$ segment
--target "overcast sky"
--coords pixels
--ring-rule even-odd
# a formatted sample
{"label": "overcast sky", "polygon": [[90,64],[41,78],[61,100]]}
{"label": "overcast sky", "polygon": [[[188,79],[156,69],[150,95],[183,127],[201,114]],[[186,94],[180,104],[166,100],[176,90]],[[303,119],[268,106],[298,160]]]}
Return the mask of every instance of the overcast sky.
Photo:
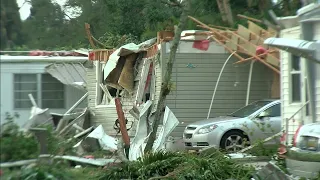
{"label": "overcast sky", "polygon": [[[25,0],[17,0],[18,6],[21,7],[19,13],[20,11],[20,16],[22,20],[25,20],[30,14],[30,9],[31,5],[29,3],[25,3],[24,4]],[[68,0],[52,0],[52,1],[57,3],[61,5],[61,6],[65,4],[64,3]]]}

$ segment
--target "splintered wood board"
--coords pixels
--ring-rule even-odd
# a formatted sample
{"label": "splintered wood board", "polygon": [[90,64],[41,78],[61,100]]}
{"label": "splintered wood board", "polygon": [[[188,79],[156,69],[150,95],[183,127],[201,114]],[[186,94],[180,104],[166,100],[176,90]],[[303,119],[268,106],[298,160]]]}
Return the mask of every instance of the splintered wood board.
{"label": "splintered wood board", "polygon": [[239,29],[238,33],[239,35],[253,44],[258,45],[263,45],[261,46],[266,47],[266,45],[264,45],[264,41],[265,39],[259,36],[245,27],[241,25],[238,26]]}
{"label": "splintered wood board", "polygon": [[273,37],[272,33],[269,32],[256,24],[250,21],[248,21],[248,29],[259,36],[266,39],[266,38],[271,37]]}
{"label": "splintered wood board", "polygon": [[238,32],[237,30],[238,35],[239,35],[245,39],[249,41],[250,41],[251,37],[250,39],[250,32],[247,30],[248,29],[241,25],[238,25]]}
{"label": "splintered wood board", "polygon": [[238,50],[238,46],[237,46],[239,38],[233,35],[231,35],[231,39],[230,39],[226,42],[226,46],[230,48],[232,50]]}

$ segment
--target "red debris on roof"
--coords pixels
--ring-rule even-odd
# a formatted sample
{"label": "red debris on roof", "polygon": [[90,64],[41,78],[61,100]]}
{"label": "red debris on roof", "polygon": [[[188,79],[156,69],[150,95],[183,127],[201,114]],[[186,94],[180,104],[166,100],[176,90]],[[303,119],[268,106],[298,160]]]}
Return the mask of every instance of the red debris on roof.
{"label": "red debris on roof", "polygon": [[71,51],[60,52],[54,51],[48,51],[34,50],[29,53],[29,56],[83,56],[85,57],[88,56],[77,52]]}

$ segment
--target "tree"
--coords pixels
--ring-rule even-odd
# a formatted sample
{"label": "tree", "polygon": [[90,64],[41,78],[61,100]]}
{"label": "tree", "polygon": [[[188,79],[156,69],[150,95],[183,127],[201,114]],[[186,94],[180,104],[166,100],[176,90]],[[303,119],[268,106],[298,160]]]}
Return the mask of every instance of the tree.
{"label": "tree", "polygon": [[64,39],[69,34],[63,31],[64,29],[64,24],[65,20],[64,18],[64,14],[61,9],[60,5],[52,3],[50,0],[31,0],[30,2],[32,6],[30,10],[30,15],[23,24],[24,26],[24,31],[26,34],[28,39],[27,46],[30,48],[40,48],[42,49],[60,47],[67,43]]}
{"label": "tree", "polygon": [[171,81],[172,70],[177,50],[181,36],[182,31],[185,29],[187,23],[189,10],[190,7],[189,0],[183,0],[180,5],[176,0],[174,3],[182,8],[182,11],[177,29],[175,31],[174,40],[173,38],[172,44],[170,48],[170,53],[169,58],[167,63],[167,67],[165,73],[164,79],[162,83],[161,88],[160,95],[155,114],[155,119],[152,125],[152,132],[151,132],[149,137],[145,148],[145,152],[149,152],[152,148],[155,141],[156,137],[157,130],[160,123],[160,121],[161,115],[163,111],[161,111],[165,108],[165,104],[166,96],[170,93],[172,84]]}
{"label": "tree", "polygon": [[17,2],[13,0],[1,0],[1,15],[0,28],[1,47],[0,47],[2,50],[6,48],[11,48],[14,46],[19,46],[23,44],[23,39],[21,31],[21,21],[19,12],[19,8]]}

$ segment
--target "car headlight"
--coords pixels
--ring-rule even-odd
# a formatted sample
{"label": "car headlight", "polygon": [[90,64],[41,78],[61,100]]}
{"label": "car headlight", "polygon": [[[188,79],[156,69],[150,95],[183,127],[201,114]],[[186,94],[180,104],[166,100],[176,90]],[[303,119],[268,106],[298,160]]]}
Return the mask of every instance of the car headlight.
{"label": "car headlight", "polygon": [[204,134],[208,133],[212,131],[218,127],[217,125],[211,125],[203,127],[198,130],[198,134]]}

